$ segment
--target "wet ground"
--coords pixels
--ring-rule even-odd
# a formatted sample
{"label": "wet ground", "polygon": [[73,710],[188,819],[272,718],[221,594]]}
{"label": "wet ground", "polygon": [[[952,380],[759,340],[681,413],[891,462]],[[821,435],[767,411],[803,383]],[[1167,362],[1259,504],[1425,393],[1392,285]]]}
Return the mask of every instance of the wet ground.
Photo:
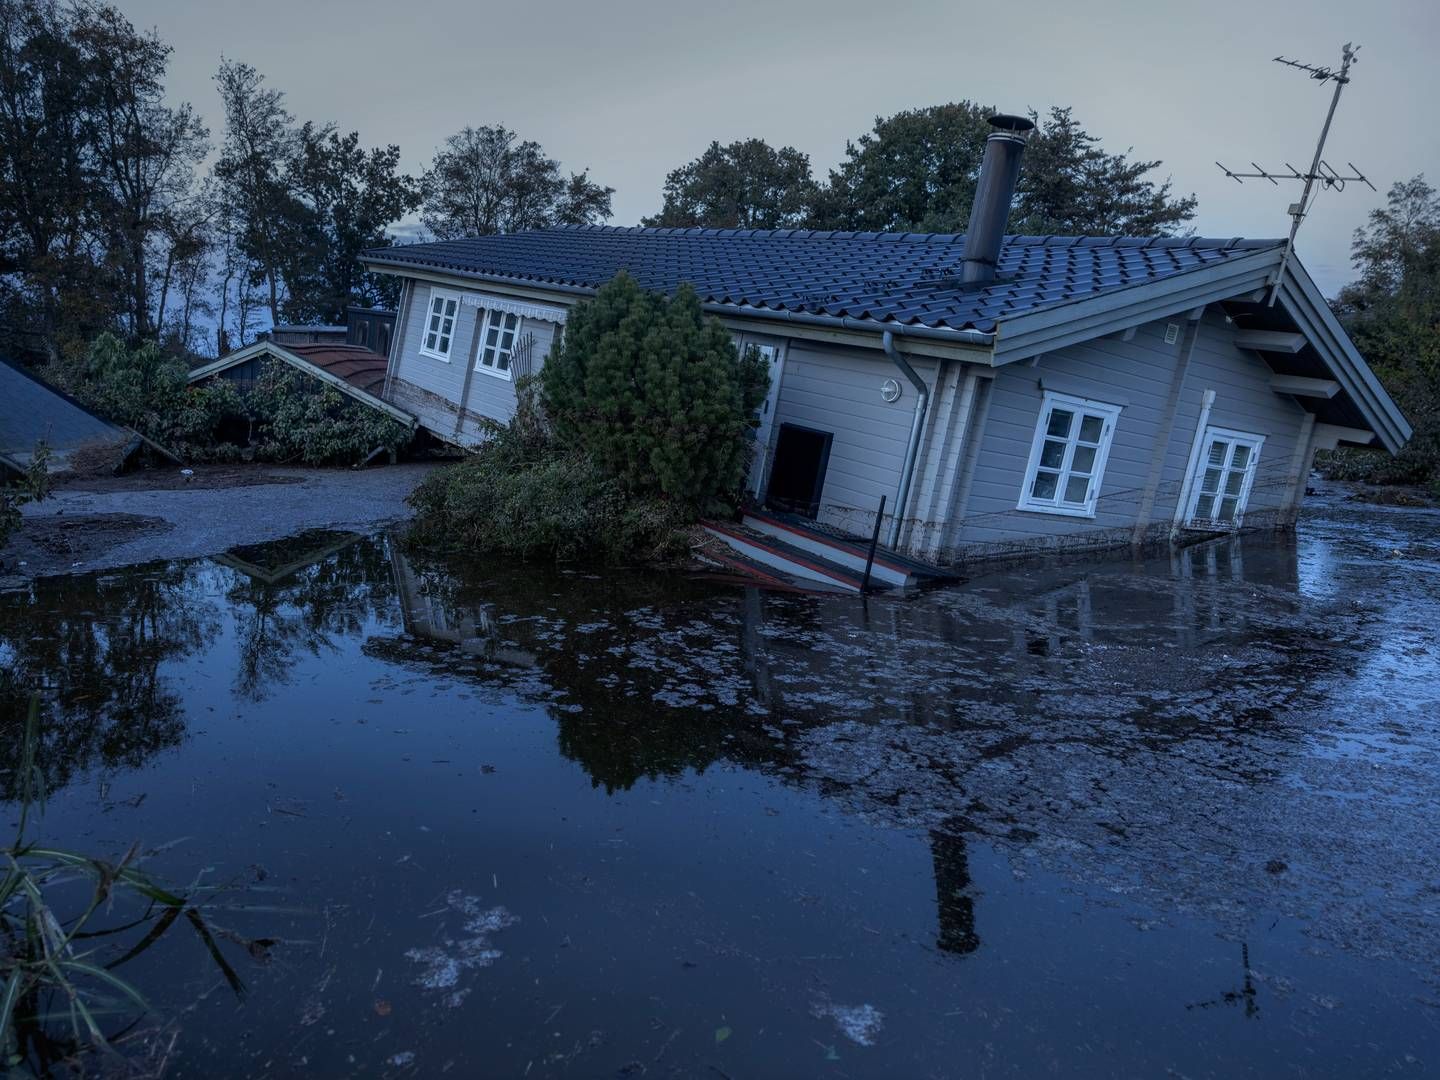
{"label": "wet ground", "polygon": [[1333,489],[1310,501],[1297,539],[1254,536],[1143,561],[1108,558],[978,575],[964,586],[911,597],[807,597],[638,573],[557,573],[524,566],[419,561],[386,536],[323,531],[201,560],[41,580],[0,596],[0,649],[8,714],[36,687],[45,707],[46,840],[114,857],[142,839],[150,872],[195,891],[211,941],[179,923],[153,938],[154,916],[116,934],[111,956],[156,1006],[126,1045],[139,1061],[173,1075],[903,1077],[1033,1076],[1421,1076],[1440,1065],[1440,511],[1351,504]]}

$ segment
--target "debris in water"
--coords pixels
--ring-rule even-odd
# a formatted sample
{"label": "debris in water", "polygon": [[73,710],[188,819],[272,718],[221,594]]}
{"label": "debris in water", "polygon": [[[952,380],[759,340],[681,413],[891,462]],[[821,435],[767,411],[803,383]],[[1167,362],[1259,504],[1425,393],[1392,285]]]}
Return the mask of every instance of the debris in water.
{"label": "debris in water", "polygon": [[411,1065],[415,1059],[415,1053],[410,1051],[405,1051],[393,1055],[387,1060],[387,1064],[397,1068]]}
{"label": "debris in water", "polygon": [[459,1007],[471,988],[460,986],[463,972],[489,966],[504,954],[491,946],[491,935],[514,924],[518,920],[503,907],[482,909],[479,898],[454,889],[445,898],[447,909],[461,916],[464,937],[447,938],[439,945],[420,947],[408,950],[404,955],[422,968],[413,983],[423,989],[442,992],[441,1002],[450,1008]]}
{"label": "debris in water", "polygon": [[854,1006],[829,1003],[818,1003],[812,1007],[812,1014],[818,1018],[832,1018],[841,1033],[860,1046],[872,1046],[883,1024],[884,1014],[869,1003]]}

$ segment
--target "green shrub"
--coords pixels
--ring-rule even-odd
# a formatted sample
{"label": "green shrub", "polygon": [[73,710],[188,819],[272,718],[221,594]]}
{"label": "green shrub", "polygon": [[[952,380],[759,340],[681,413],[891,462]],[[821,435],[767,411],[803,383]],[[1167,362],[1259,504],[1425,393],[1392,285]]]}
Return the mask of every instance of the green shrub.
{"label": "green shrub", "polygon": [[[83,365],[64,374],[63,385],[97,413],[139,432],[189,461],[234,461],[246,456],[265,461],[311,465],[356,464],[377,448],[393,452],[407,445],[414,434],[407,426],[282,363],[266,359],[254,386],[243,391],[221,378],[191,386],[187,364],[148,342],[132,349],[110,334],[96,338]],[[248,431],[245,447],[233,441],[231,432]]]}
{"label": "green shrub", "polygon": [[659,496],[687,507],[691,516],[731,502],[740,487],[749,458],[755,416],[768,388],[768,372],[755,354],[739,355],[728,331],[717,320],[704,316],[696,293],[686,284],[671,298],[647,292],[623,272],[571,311],[561,346],[550,354],[541,375],[545,408],[560,444],[585,453],[627,493],[638,497]]}
{"label": "green shrub", "polygon": [[264,461],[297,461],[307,465],[356,464],[377,448],[394,453],[409,443],[414,434],[409,427],[391,417],[369,407],[283,363],[267,359],[252,390],[241,396],[241,405],[256,425],[255,456]]}
{"label": "green shrub", "polygon": [[67,388],[92,409],[114,422],[130,427],[187,459],[203,459],[216,446],[222,421],[240,411],[239,396],[231,385],[218,380],[202,387],[188,385],[189,369],[182,360],[164,354],[153,342],[130,348],[112,334],[102,334],[93,342],[81,371],[68,373]]}
{"label": "green shrub", "polygon": [[43,500],[49,493],[48,461],[51,453],[43,444],[38,446],[30,464],[23,475],[11,483],[4,483],[5,478],[0,476],[0,521],[0,548],[4,547],[13,533],[22,524],[21,506],[27,503]]}
{"label": "green shrub", "polygon": [[516,386],[520,407],[509,425],[493,425],[486,441],[464,461],[432,472],[408,498],[418,513],[411,538],[419,544],[558,561],[658,559],[683,551],[687,516],[674,501],[630,493],[585,450],[561,446],[546,423],[527,379]]}

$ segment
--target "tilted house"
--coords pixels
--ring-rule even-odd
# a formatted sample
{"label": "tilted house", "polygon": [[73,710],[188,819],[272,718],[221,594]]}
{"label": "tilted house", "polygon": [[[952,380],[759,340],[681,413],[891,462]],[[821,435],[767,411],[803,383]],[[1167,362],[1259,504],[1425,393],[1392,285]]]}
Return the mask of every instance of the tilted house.
{"label": "tilted house", "polygon": [[482,437],[481,417],[506,420],[515,406],[514,378],[537,371],[563,331],[567,310],[623,269],[647,288],[669,293],[688,281],[742,347],[761,350],[773,375],[748,483],[752,499],[866,537],[885,496],[882,540],[913,556],[947,563],[982,554],[1160,539],[1190,528],[1213,532],[1293,523],[1315,450],[1343,444],[1401,448],[1411,429],[1345,334],[1309,275],[1280,240],[1002,236],[1028,122],[999,117],[987,149],[969,235],[592,227],[556,229],[371,250],[362,257],[369,270],[400,276],[405,284],[382,395],[442,436],[462,443]]}

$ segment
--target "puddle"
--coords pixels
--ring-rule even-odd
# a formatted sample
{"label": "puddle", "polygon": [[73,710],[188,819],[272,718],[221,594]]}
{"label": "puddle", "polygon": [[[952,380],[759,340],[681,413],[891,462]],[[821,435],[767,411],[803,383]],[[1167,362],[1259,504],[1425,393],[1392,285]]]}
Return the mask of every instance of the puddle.
{"label": "puddle", "polygon": [[242,1001],[198,935],[168,934],[118,968],[156,1007],[129,1044],[169,1074],[466,1075],[919,1075],[989,1074],[1418,1075],[1440,1056],[1440,619],[1440,512],[1352,504],[1333,492],[1311,501],[1298,541],[1257,535],[1142,561],[1099,559],[977,575],[963,587],[903,598],[782,595],[641,573],[564,572],[484,560],[418,561],[386,537],[318,532],[200,560],[44,580],[0,596],[0,798],[16,817],[18,724],[32,690],[41,697],[46,841],[116,859],[139,841],[148,873],[206,889],[205,924],[245,993]]}

